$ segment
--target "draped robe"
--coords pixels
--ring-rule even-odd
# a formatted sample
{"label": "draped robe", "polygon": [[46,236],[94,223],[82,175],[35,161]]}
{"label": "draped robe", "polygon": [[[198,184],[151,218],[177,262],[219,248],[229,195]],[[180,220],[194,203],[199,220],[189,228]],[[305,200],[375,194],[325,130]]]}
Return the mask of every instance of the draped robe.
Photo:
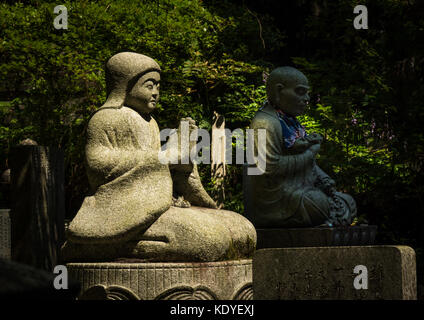
{"label": "draped robe", "polygon": [[168,165],[160,163],[158,155],[160,148],[160,136],[156,121],[151,116],[146,119],[133,110],[124,106],[120,108],[100,108],[89,121],[87,133],[86,158],[87,173],[92,190],[92,194],[86,197],[79,211],[69,226],[68,238],[62,249],[62,255],[66,261],[109,261],[121,258],[133,258],[151,261],[216,261],[249,257],[253,252],[256,242],[256,232],[254,226],[244,217],[234,212],[204,207],[179,208],[171,206],[173,185]]}
{"label": "draped robe", "polygon": [[[251,218],[256,227],[308,227],[323,224],[330,216],[330,198],[320,188],[316,187],[318,179],[329,178],[317,165],[314,154],[298,139],[291,148],[285,148],[283,134],[280,122],[275,110],[270,104],[266,104],[262,110],[258,111],[251,123],[250,129],[266,129],[266,169],[263,175],[255,175],[250,177],[251,185],[252,208],[249,209]],[[352,197],[346,194],[338,192],[336,196],[346,203],[348,210],[346,219],[349,219],[356,214],[356,205]],[[258,137],[257,130],[255,130],[255,153],[258,148]]]}
{"label": "draped robe", "polygon": [[158,151],[160,147],[160,140],[158,125],[152,117],[146,119],[132,109],[124,106],[120,108],[108,108],[100,109],[90,119],[87,130],[86,157],[86,166],[92,194],[86,198],[76,216],[71,223],[69,229],[69,239],[75,242],[86,242],[95,243],[125,241],[129,239],[136,233],[142,233],[164,212],[170,208],[172,200],[172,182],[168,166],[159,162],[158,157]]}

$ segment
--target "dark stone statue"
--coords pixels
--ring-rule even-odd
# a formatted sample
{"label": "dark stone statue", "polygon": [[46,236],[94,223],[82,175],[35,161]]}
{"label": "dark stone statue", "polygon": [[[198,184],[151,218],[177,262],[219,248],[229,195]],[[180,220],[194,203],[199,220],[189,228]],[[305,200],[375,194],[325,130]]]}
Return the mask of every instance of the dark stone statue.
{"label": "dark stone statue", "polygon": [[[356,214],[356,205],[354,199],[349,195],[336,191],[335,182],[316,164],[316,156],[323,138],[317,133],[307,133],[296,117],[303,113],[310,100],[308,93],[309,88],[307,79],[304,74],[292,67],[281,67],[272,71],[267,80],[267,95],[268,99],[253,119],[250,127],[254,129],[266,129],[266,166],[264,174],[249,177],[251,185],[251,196],[250,217],[256,228],[288,228],[322,226],[335,226],[350,225]],[[255,130],[255,150],[258,150],[258,136]]]}

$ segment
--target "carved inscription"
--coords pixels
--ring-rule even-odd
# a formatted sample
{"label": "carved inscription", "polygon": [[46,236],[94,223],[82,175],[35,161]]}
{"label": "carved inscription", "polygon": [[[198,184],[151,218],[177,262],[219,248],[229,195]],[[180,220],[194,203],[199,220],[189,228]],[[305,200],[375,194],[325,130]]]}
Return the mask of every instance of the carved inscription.
{"label": "carved inscription", "polygon": [[369,285],[368,290],[356,290],[353,285],[354,278],[358,275],[353,273],[355,265],[349,266],[333,266],[327,265],[320,268],[309,268],[307,267],[303,270],[288,270],[281,279],[276,284],[276,290],[278,293],[278,299],[286,300],[303,299],[344,299],[349,296],[352,299],[381,299],[383,287],[384,273],[383,265],[380,263],[368,265],[369,275]]}

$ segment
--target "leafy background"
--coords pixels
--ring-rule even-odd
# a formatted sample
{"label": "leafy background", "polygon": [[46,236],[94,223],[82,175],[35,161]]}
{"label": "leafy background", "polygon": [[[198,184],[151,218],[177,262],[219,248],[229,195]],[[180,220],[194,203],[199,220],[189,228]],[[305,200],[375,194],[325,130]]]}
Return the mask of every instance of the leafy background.
{"label": "leafy background", "polygon": [[[424,5],[423,1],[377,0],[359,1],[349,0],[235,1],[167,0],[145,1],[59,1],[68,8],[68,30],[53,29],[54,9],[58,1],[0,1],[0,171],[8,168],[8,154],[11,148],[24,138],[32,138],[41,145],[58,146],[65,150],[66,178],[66,217],[70,219],[75,215],[89,187],[84,168],[84,141],[82,137],[89,115],[105,101],[104,63],[114,54],[123,51],[134,51],[153,57],[162,67],[161,101],[154,115],[161,128],[175,128],[181,117],[192,116],[201,128],[211,129],[214,111],[225,116],[227,128],[246,128],[266,96],[262,73],[282,65],[293,65],[308,75],[312,87],[310,107],[301,119],[308,130],[320,132],[325,138],[319,158],[320,166],[336,180],[339,189],[353,195],[357,201],[360,219],[379,226],[377,242],[381,244],[400,244],[412,246],[417,252],[419,292],[422,298],[424,232],[423,173],[424,151],[423,123],[424,117]],[[225,208],[243,213],[242,170],[240,165],[229,165],[225,182]],[[353,29],[353,8],[358,4],[366,5],[369,12],[369,30]],[[216,192],[209,165],[201,165],[203,183],[212,194]]]}

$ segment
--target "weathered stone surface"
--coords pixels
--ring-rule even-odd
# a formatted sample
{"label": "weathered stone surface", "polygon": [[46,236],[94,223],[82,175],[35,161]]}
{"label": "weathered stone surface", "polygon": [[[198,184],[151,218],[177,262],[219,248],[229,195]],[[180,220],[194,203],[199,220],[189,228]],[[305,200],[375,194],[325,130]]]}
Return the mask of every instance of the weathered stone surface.
{"label": "weathered stone surface", "polygon": [[[335,299],[339,300],[362,299],[368,300],[381,299],[417,299],[416,263],[415,252],[412,248],[405,246],[359,246],[357,247],[322,247],[265,249],[257,250],[253,259],[253,283],[254,299],[265,300],[308,300],[313,299],[320,300]],[[354,273],[354,268],[359,265],[366,266],[368,275],[368,288],[357,290],[354,286],[354,280],[359,274]]]}
{"label": "weathered stone surface", "polygon": [[252,300],[252,259],[202,263],[72,263],[66,264],[70,275],[81,283],[80,299],[97,300],[155,300],[228,300],[232,299],[239,300]]}
{"label": "weathered stone surface", "polygon": [[63,151],[57,148],[31,145],[21,145],[12,149],[9,164],[11,168],[11,210],[10,214],[11,224],[11,250],[12,260],[31,265],[37,268],[50,271],[58,264],[61,246],[64,240],[64,160]]}
{"label": "weathered stone surface", "polygon": [[255,248],[256,238],[255,230],[252,224],[246,222],[245,218],[230,211],[198,207],[183,208],[171,207],[146,231],[139,241],[132,241],[121,243],[97,244],[83,244],[67,242],[62,249],[63,256],[66,261],[111,261],[116,258],[138,258],[150,261],[214,261],[236,259],[250,256]]}
{"label": "weathered stone surface", "polygon": [[366,225],[362,226],[342,227],[327,228],[329,227],[309,228],[285,228],[275,229],[271,228],[267,229],[257,229],[257,249],[268,248],[280,248],[303,247],[337,246],[354,246],[361,245],[361,246],[374,244],[377,228],[377,226],[371,226]]}
{"label": "weathered stone surface", "polygon": [[129,240],[136,234],[144,230],[156,220],[170,207],[172,199],[172,182],[168,167],[162,164],[158,160],[157,152],[160,147],[159,130],[156,121],[152,118],[147,121],[132,108],[123,107],[118,109],[101,109],[94,114],[89,122],[87,131],[86,164],[88,177],[93,194],[86,197],[79,211],[69,226],[68,240],[78,243],[115,243]]}
{"label": "weathered stone surface", "polygon": [[0,258],[6,259],[10,259],[11,257],[11,245],[10,224],[10,217],[9,215],[10,209],[0,209]]}
{"label": "weathered stone surface", "polygon": [[[92,115],[87,128],[86,163],[88,178],[92,193],[86,197],[79,211],[70,224],[67,233],[67,241],[62,248],[65,261],[112,261],[119,258],[137,258],[152,261],[211,261],[250,258],[256,245],[256,232],[252,224],[242,216],[234,212],[213,209],[217,206],[204,189],[195,164],[190,162],[170,165],[159,156],[162,154],[159,129],[155,119],[150,115],[156,107],[159,97],[160,67],[152,58],[137,53],[123,52],[110,58],[106,66],[106,80],[108,88],[108,98],[104,105]],[[174,137],[180,137],[177,147],[168,152],[178,160],[184,159],[183,150],[189,150],[189,145],[183,146],[183,140],[190,144],[188,132],[196,130],[195,121],[186,117]],[[181,196],[181,207],[171,207],[173,196],[177,199]],[[189,207],[182,199],[186,200],[194,206]]]}

